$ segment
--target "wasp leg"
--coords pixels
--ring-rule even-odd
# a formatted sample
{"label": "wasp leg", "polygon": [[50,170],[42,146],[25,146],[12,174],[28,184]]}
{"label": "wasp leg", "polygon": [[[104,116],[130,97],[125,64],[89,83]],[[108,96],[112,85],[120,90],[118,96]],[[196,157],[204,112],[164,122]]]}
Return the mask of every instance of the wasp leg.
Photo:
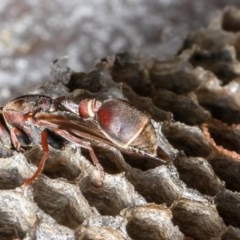
{"label": "wasp leg", "polygon": [[92,147],[90,146],[87,148],[89,152],[93,163],[96,167],[98,170],[100,174],[100,178],[98,182],[95,183],[96,187],[101,187],[103,183],[104,177],[104,170],[97,157],[94,152]]}
{"label": "wasp leg", "polygon": [[41,141],[43,152],[43,154],[41,160],[37,169],[35,173],[29,178],[24,181],[23,186],[24,187],[25,187],[35,181],[39,176],[42,172],[44,168],[46,160],[49,154],[49,151],[47,139],[47,131],[42,131],[41,134]]}
{"label": "wasp leg", "polygon": [[54,132],[59,135],[65,138],[71,142],[78,144],[79,146],[88,150],[93,163],[96,167],[98,169],[99,173],[100,176],[98,181],[93,184],[97,187],[101,187],[103,183],[104,177],[104,170],[97,157],[90,143],[82,140],[77,137],[74,136],[68,132],[64,130],[58,129],[60,130],[55,130]]}
{"label": "wasp leg", "polygon": [[17,140],[17,135],[19,132],[19,131],[16,127],[12,127],[14,128],[11,128],[10,133],[11,140],[15,149],[19,150],[17,151],[22,151],[23,149],[22,150],[21,145],[18,139]]}

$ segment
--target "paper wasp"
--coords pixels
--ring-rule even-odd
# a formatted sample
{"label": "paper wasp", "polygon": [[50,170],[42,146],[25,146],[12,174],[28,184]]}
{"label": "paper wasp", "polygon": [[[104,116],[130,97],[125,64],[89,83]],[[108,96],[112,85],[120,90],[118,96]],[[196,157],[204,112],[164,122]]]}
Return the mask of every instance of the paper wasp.
{"label": "paper wasp", "polygon": [[60,97],[55,99],[44,95],[26,95],[17,98],[9,102],[1,109],[0,138],[5,146],[12,144],[12,147],[19,151],[23,151],[26,144],[27,145],[37,144],[42,143],[43,154],[37,170],[32,177],[24,181],[24,185],[28,185],[38,178],[42,171],[49,153],[48,142],[49,135],[55,134],[88,150],[93,163],[99,171],[100,175],[99,181],[96,185],[101,186],[104,178],[104,171],[92,147],[93,142],[102,142],[117,148],[121,151],[126,152],[132,152],[136,154],[154,158],[161,162],[165,163],[165,161],[157,157],[157,137],[149,115],[138,110],[126,101],[118,99],[110,99],[103,101],[98,100],[94,98],[81,100],[78,104],[64,97]]}

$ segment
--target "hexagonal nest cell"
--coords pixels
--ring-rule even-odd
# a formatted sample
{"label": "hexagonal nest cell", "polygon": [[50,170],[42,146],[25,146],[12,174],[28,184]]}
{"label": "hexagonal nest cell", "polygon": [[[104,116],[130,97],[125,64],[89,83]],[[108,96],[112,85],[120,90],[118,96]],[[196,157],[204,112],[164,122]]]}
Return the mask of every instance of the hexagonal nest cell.
{"label": "hexagonal nest cell", "polygon": [[[97,99],[104,102],[110,99],[116,99],[121,103],[130,102],[132,107],[116,110],[116,121],[123,121],[119,133],[125,132],[133,137],[127,147],[121,137],[118,143],[104,132],[102,142],[98,137],[104,127],[100,127],[100,121],[110,121],[107,117],[82,119],[77,113],[73,120],[82,126],[81,135],[71,122],[73,114],[65,114],[66,108],[61,110],[65,117],[63,121],[54,111],[45,116],[45,122],[52,117],[54,125],[49,129],[49,154],[41,176],[28,186],[22,186],[24,180],[29,178],[36,170],[43,153],[39,140],[42,128],[39,127],[39,136],[34,135],[30,145],[21,152],[4,147],[12,144],[9,133],[6,129],[6,124],[2,118],[1,135],[0,194],[0,239],[119,239],[168,240],[193,239],[197,240],[224,239],[240,239],[240,76],[239,47],[240,11],[234,8],[226,8],[211,27],[188,34],[177,55],[168,60],[153,59],[125,52],[101,59],[92,72],[73,72],[61,59],[53,62],[50,81],[33,93],[40,95],[46,95],[54,99],[63,96],[75,103],[71,106],[74,112],[82,99]],[[98,165],[93,164],[92,152],[80,147],[82,142],[92,148],[104,170],[103,182],[96,186],[102,173]],[[156,157],[146,153],[152,137],[156,137]],[[148,126],[154,130],[134,127],[141,120],[149,119]],[[135,142],[138,133],[147,137],[136,142],[135,148],[128,147]],[[66,138],[67,134],[75,137],[76,141]],[[27,117],[23,119],[28,125]],[[120,126],[114,125],[114,130]],[[23,116],[30,116],[28,112]]]}

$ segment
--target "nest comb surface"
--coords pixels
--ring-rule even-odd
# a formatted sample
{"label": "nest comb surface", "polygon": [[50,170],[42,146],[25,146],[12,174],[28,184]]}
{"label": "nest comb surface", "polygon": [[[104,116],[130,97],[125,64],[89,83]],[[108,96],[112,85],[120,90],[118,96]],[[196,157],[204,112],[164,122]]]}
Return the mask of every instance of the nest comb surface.
{"label": "nest comb surface", "polygon": [[31,176],[36,168],[42,153],[40,146],[35,146],[23,153],[18,153],[1,147],[0,182],[0,239],[157,239],[167,240],[194,239],[198,240],[217,239],[240,239],[240,105],[240,81],[239,54],[240,10],[228,7],[209,28],[191,33],[187,36],[182,48],[177,55],[168,60],[152,59],[127,53],[123,53],[101,59],[94,70],[88,73],[77,73],[55,61],[53,65],[51,79],[48,84],[39,89],[35,93],[48,95],[54,97],[65,95],[77,102],[82,98],[96,97],[100,99],[119,98],[128,100],[138,109],[148,112],[152,117],[152,122],[158,137],[158,155],[171,161],[168,165],[162,165],[149,159],[139,159],[129,154],[121,153],[117,148],[95,143],[94,149],[106,172],[102,188],[94,187],[93,182],[98,174],[89,157],[88,153],[73,144],[67,143],[61,148],[57,147],[62,140],[56,138],[56,148],[52,147],[43,173],[37,181],[29,187],[24,189],[20,188],[23,180]]}

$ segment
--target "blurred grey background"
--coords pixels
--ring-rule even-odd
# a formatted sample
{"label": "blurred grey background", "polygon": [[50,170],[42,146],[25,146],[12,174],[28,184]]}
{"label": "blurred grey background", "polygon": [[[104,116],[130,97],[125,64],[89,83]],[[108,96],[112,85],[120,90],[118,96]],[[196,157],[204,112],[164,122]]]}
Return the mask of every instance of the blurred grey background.
{"label": "blurred grey background", "polygon": [[40,85],[49,78],[50,64],[56,58],[68,55],[68,65],[76,71],[88,71],[92,69],[97,59],[119,52],[131,50],[159,58],[165,58],[176,53],[180,47],[184,37],[187,32],[207,26],[212,17],[227,5],[240,6],[240,0],[131,0],[73,0],[69,1],[57,0],[0,0],[0,106],[10,99],[19,96]]}

